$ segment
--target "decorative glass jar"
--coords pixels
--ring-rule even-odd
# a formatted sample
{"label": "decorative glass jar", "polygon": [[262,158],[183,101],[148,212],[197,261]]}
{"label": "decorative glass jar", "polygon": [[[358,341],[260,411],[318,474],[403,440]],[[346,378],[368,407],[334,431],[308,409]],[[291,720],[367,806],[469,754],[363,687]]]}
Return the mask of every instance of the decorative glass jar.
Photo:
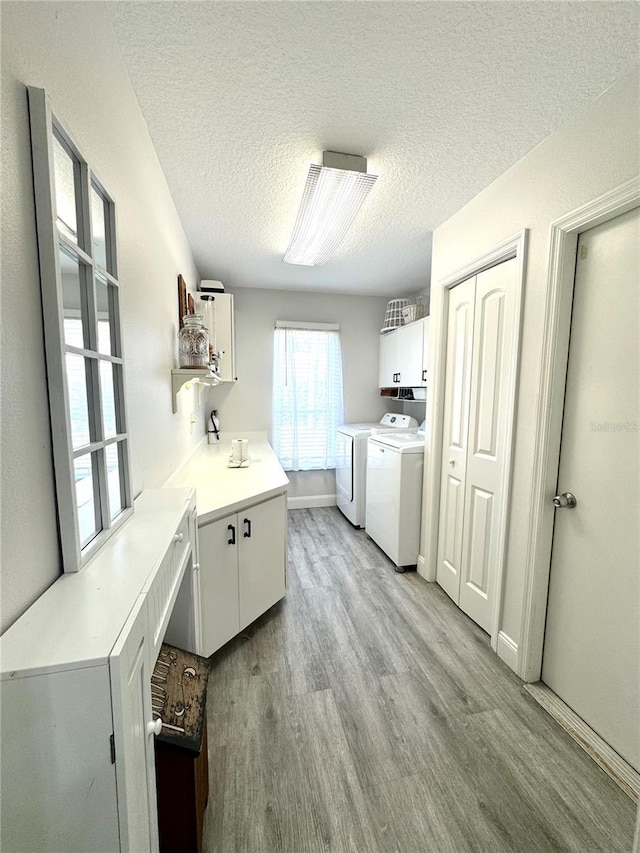
{"label": "decorative glass jar", "polygon": [[181,369],[193,368],[198,369],[209,368],[209,336],[208,331],[203,322],[203,316],[198,314],[183,316],[183,327],[178,331],[179,347],[179,364]]}

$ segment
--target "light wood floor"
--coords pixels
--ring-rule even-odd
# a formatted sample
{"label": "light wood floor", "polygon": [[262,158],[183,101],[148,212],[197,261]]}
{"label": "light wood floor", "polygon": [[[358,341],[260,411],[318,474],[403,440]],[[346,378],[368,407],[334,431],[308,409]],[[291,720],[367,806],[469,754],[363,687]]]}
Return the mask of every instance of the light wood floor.
{"label": "light wood floor", "polygon": [[629,853],[633,835],[635,806],[523,689],[520,680],[491,652],[487,636],[460,612],[439,588],[413,573],[396,574],[387,558],[362,531],[355,531],[336,508],[290,511],[289,584],[287,598],[212,657],[208,711],[211,783],[205,830],[205,853],[309,853],[317,851],[372,853],[434,853],[558,851]]}

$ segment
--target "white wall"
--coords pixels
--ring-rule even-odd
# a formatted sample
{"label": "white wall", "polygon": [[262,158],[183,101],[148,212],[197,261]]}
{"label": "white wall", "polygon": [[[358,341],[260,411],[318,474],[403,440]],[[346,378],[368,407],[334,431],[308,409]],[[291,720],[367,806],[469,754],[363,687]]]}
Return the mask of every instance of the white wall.
{"label": "white wall", "polygon": [[[521,160],[434,232],[431,301],[432,323],[442,324],[442,290],[437,283],[522,227],[530,230],[526,272],[520,384],[516,415],[516,433],[511,515],[509,521],[505,592],[501,629],[518,644],[520,639],[523,593],[524,565],[531,508],[530,477],[534,451],[534,432],[541,363],[541,350],[548,269],[549,227],[552,221],[638,174],[640,162],[638,73],[634,72],[620,81]],[[434,532],[423,529],[422,554],[433,554]]]}
{"label": "white wall", "polygon": [[[301,320],[339,324],[343,361],[345,422],[376,421],[388,410],[399,411],[398,404],[381,399],[378,388],[379,338],[387,302],[385,298],[243,288],[234,290],[236,341],[236,373],[239,381],[232,386],[216,386],[208,392],[208,410],[218,408],[222,431],[260,430],[270,432],[271,422],[273,351],[273,334],[276,320]],[[290,472],[290,497],[335,495],[335,477],[333,472]]]}
{"label": "white wall", "polygon": [[161,485],[202,436],[202,421],[191,435],[189,420],[194,402],[193,392],[182,391],[178,415],[171,413],[170,370],[175,364],[177,321],[177,273],[194,288],[199,276],[109,23],[98,3],[21,3],[2,4],[2,251],[1,380],[2,408],[1,461],[2,579],[1,630],[6,629],[56,578],[60,571],[43,342],[26,86],[44,87],[59,115],[116,202],[129,420],[134,492]]}

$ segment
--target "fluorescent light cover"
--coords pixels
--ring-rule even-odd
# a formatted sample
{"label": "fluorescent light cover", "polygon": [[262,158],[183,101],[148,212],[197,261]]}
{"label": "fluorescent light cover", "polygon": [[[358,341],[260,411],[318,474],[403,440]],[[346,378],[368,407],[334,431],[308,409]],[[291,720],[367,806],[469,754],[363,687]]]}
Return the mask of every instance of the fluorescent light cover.
{"label": "fluorescent light cover", "polygon": [[[378,177],[364,172],[311,164],[292,237],[283,259],[287,263],[305,265],[323,265],[340,245]],[[352,157],[363,160],[366,168],[366,159]]]}

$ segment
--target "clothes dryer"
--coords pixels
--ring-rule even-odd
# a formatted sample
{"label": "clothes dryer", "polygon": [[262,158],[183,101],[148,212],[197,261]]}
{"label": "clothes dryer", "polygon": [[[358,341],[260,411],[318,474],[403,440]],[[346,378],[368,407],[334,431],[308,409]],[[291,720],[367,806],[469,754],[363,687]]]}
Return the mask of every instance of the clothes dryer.
{"label": "clothes dryer", "polygon": [[337,429],[336,505],[351,523],[358,528],[365,526],[365,500],[367,457],[367,440],[373,432],[380,434],[391,431],[417,432],[418,423],[415,418],[404,414],[386,413],[378,423],[367,423],[345,424]]}

